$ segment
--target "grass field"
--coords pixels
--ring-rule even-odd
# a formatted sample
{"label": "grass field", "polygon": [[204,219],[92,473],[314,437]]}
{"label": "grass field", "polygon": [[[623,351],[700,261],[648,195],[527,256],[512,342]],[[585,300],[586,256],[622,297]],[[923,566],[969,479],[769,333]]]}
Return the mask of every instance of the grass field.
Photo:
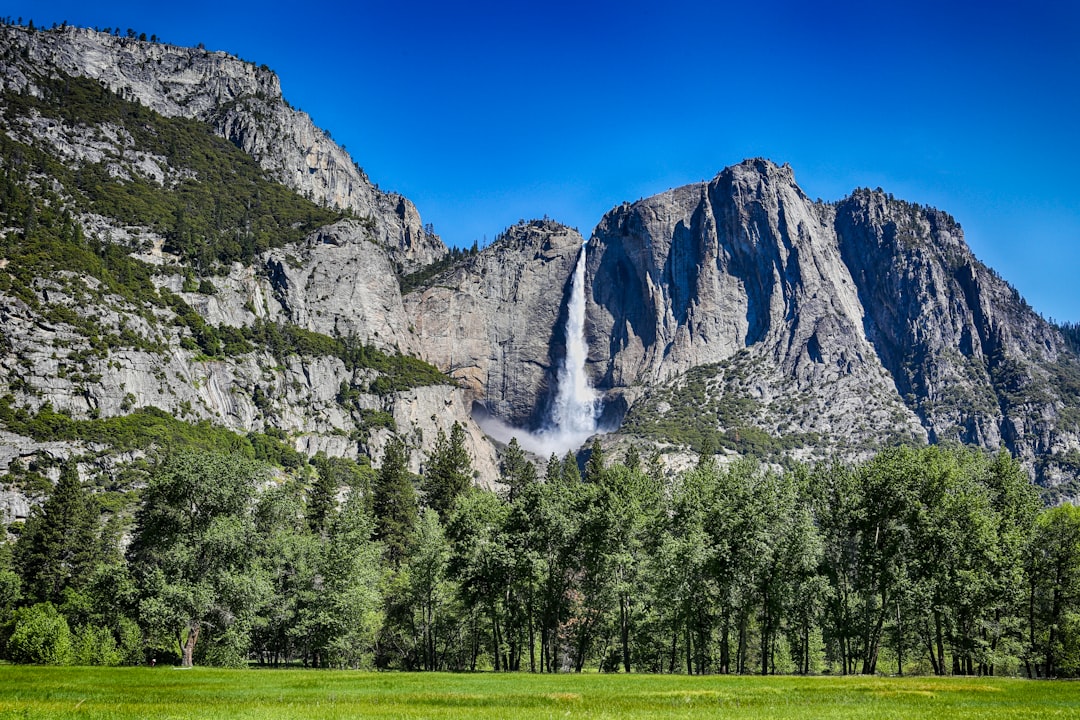
{"label": "grass field", "polygon": [[548,676],[478,674],[474,675],[302,671],[118,668],[51,668],[0,665],[0,718],[249,718],[253,719],[418,718],[847,718],[862,720],[881,718],[1080,718],[1080,683],[958,678],[700,677],[637,675],[570,675]]}

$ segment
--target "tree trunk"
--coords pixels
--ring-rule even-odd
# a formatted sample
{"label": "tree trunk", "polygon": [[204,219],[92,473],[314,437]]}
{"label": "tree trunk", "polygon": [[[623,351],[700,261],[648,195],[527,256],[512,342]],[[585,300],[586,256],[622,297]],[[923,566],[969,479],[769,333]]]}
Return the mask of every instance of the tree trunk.
{"label": "tree trunk", "polygon": [[945,674],[942,624],[941,613],[935,609],[934,615],[935,619],[935,630],[936,650],[938,659],[936,665],[938,669],[938,674],[943,675]]}
{"label": "tree trunk", "polygon": [[1055,583],[1052,594],[1049,629],[1045,660],[1045,677],[1049,679],[1055,677],[1055,663],[1056,659],[1054,654],[1055,644],[1057,641],[1057,628],[1061,611],[1060,606],[1060,597],[1061,579],[1060,574],[1055,579]]}
{"label": "tree trunk", "polygon": [[1029,605],[1028,610],[1029,632],[1029,649],[1025,658],[1025,662],[1027,673],[1029,679],[1034,679],[1037,671],[1037,665],[1033,668],[1031,660],[1034,655],[1036,648],[1035,617],[1035,605],[1036,583],[1035,573],[1031,573],[1029,588]]}
{"label": "tree trunk", "polygon": [[930,629],[925,618],[922,621],[922,628],[921,637],[925,640],[927,653],[930,659],[933,671],[935,675],[941,675],[942,673],[939,668],[937,658],[934,650],[932,636]]}
{"label": "tree trunk", "polygon": [[730,626],[730,610],[725,607],[723,611],[721,643],[720,650],[720,665],[719,672],[723,674],[730,674],[730,642],[729,638]]}
{"label": "tree trunk", "polygon": [[620,598],[620,625],[623,668],[626,673],[631,673],[631,667],[629,645],[629,606],[630,598],[624,593]]}
{"label": "tree trunk", "polygon": [[501,652],[498,623],[494,607],[491,612],[492,632],[492,651],[494,667],[494,672],[500,672],[502,668],[500,663],[501,657]]}
{"label": "tree trunk", "polygon": [[900,604],[898,600],[896,604],[897,630],[897,641],[896,645],[898,676],[903,676],[903,637]]}
{"label": "tree trunk", "polygon": [[548,632],[546,624],[542,624],[540,630],[540,673],[551,672],[551,667],[549,659],[549,649]]}
{"label": "tree trunk", "polygon": [[801,673],[804,675],[809,675],[810,671],[810,658],[809,635],[810,624],[809,619],[804,617],[803,624],[803,659]]}
{"label": "tree trunk", "polygon": [[473,614],[472,629],[472,647],[470,669],[475,672],[478,659],[479,649],[479,629],[477,619],[475,613]]}
{"label": "tree trunk", "polygon": [[529,669],[530,673],[536,673],[536,651],[535,629],[532,591],[530,587],[529,600],[527,609],[528,615],[528,632],[529,654]]}
{"label": "tree trunk", "polygon": [[745,612],[740,612],[739,625],[737,654],[736,661],[737,673],[741,674],[745,673],[746,667],[747,641],[747,618]]}
{"label": "tree trunk", "polygon": [[676,669],[677,649],[678,633],[679,631],[677,618],[673,621],[672,634],[672,639],[669,666],[669,674],[674,674]]}
{"label": "tree trunk", "polygon": [[771,621],[769,609],[769,594],[767,589],[763,589],[762,596],[762,617],[761,640],[761,675],[764,676],[768,674],[770,649]]}
{"label": "tree trunk", "polygon": [[692,635],[691,626],[688,616],[685,628],[685,656],[687,672],[688,675],[693,675],[692,658]]}
{"label": "tree trunk", "polygon": [[190,621],[188,629],[188,635],[183,645],[182,654],[182,667],[189,668],[193,666],[193,653],[201,628],[201,624],[196,621]]}

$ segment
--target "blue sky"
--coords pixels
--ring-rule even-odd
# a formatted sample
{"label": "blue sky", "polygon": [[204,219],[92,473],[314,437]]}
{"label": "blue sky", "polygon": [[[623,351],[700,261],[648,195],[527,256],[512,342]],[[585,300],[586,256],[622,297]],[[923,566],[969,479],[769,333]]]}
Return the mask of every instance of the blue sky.
{"label": "blue sky", "polygon": [[589,233],[605,211],[620,203],[711,177],[726,166],[755,155],[790,164],[807,195],[835,201],[859,186],[881,187],[901,198],[939,207],[958,218],[975,253],[1016,286],[1037,311],[1060,320],[1080,320],[1080,2],[683,2],[367,2],[260,3],[30,0],[0,3],[0,16],[142,31],[173,43],[225,50],[278,71],[286,98],[331,132],[382,188],[403,192],[451,245],[489,240],[517,219],[550,216]]}

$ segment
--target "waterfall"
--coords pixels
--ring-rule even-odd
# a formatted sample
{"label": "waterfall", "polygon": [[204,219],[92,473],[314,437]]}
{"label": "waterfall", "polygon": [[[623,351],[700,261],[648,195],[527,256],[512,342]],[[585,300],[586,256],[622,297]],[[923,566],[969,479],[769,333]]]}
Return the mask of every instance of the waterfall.
{"label": "waterfall", "polygon": [[545,424],[539,431],[533,432],[513,427],[492,417],[478,418],[478,422],[488,435],[502,442],[515,438],[524,449],[543,457],[554,453],[559,455],[578,449],[589,437],[601,431],[596,424],[601,408],[600,395],[590,384],[585,368],[588,352],[585,330],[586,303],[585,290],[586,248],[583,244],[579,253],[571,283],[565,331],[566,353],[561,362],[556,377],[556,393]]}
{"label": "waterfall", "polygon": [[566,353],[562,361],[557,378],[557,391],[550,415],[550,430],[557,434],[587,437],[595,432],[599,396],[591,386],[585,368],[588,352],[588,346],[585,336],[585,287],[586,247],[582,246],[571,283],[571,291],[565,335]]}

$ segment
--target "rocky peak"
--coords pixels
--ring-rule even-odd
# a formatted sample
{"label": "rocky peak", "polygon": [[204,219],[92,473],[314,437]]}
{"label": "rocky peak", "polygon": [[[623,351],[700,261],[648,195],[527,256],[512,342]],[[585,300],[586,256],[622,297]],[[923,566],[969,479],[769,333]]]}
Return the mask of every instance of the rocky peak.
{"label": "rocky peak", "polygon": [[74,75],[95,79],[125,99],[136,101],[166,116],[185,117],[207,122],[220,134],[254,157],[271,178],[322,205],[349,211],[374,223],[373,234],[405,273],[444,257],[447,251],[440,239],[425,228],[414,205],[403,196],[377,190],[357,163],[303,112],[291,107],[282,96],[279,77],[264,65],[260,67],[223,52],[183,47],[118,37],[79,27],[34,32],[22,27],[0,27],[0,42],[7,51],[0,60],[0,81],[5,89],[35,93],[34,79],[37,73]]}
{"label": "rocky peak", "polygon": [[709,182],[682,187],[613,211],[599,224],[590,247],[595,323],[602,338],[610,330],[613,344],[607,353],[597,346],[595,361],[608,362],[607,383],[620,385],[727,359],[743,348],[760,345],[789,370],[806,363],[800,358],[819,357],[828,337],[838,337],[862,345],[861,309],[852,281],[839,259],[834,233],[795,182],[791,170],[759,158],[728,168]]}
{"label": "rocky peak", "polygon": [[[717,416],[733,419],[721,396],[743,395],[739,423],[751,422],[771,433],[815,433],[865,447],[891,437],[957,441],[1017,452],[1046,484],[1056,483],[1053,463],[1036,460],[1075,452],[1078,428],[1069,404],[1076,402],[1078,364],[1057,331],[1035,314],[1011,287],[973,257],[958,223],[945,212],[898,200],[880,190],[859,190],[835,205],[812,203],[797,185],[790,168],[756,158],[725,169],[711,181],[682,187],[611,211],[598,226],[589,245],[593,363],[610,391],[638,386],[670,387],[661,403],[652,389],[630,414],[634,428],[657,426],[642,420],[643,413],[663,411],[682,390],[684,374],[712,378],[693,392],[720,391]],[[794,391],[813,412],[793,425],[776,414]],[[749,373],[752,383],[731,380]]]}
{"label": "rocky peak", "polygon": [[33,76],[19,70],[25,68],[54,75],[58,72],[95,79],[126,99],[135,100],[163,115],[189,117],[207,121],[224,105],[247,96],[259,96],[281,101],[281,91],[278,76],[265,66],[258,67],[225,52],[183,47],[115,36],[85,28],[69,27],[46,31],[33,31],[17,26],[0,27],[0,42],[26,63],[5,63],[4,88],[33,91]]}

